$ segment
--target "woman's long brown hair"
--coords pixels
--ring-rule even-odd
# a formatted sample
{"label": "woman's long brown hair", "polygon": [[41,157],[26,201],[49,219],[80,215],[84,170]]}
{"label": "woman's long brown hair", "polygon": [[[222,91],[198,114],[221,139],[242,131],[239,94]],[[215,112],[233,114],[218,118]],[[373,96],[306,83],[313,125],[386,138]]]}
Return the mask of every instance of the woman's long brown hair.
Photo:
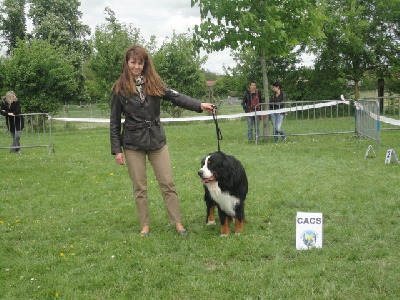
{"label": "woman's long brown hair", "polygon": [[136,92],[136,86],[133,79],[128,66],[128,61],[132,58],[145,63],[144,64],[142,75],[144,77],[145,85],[145,95],[161,96],[165,95],[166,87],[156,71],[153,63],[150,56],[144,48],[140,46],[134,45],[127,50],[125,54],[125,58],[123,64],[123,69],[122,73],[119,78],[115,83],[111,89],[117,94],[121,94],[125,96],[129,96]]}

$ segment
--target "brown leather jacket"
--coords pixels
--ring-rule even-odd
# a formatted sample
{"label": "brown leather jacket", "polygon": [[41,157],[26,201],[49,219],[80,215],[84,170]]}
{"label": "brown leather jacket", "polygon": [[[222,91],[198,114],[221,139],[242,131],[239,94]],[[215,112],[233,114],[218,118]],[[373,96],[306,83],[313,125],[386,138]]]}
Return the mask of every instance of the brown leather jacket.
{"label": "brown leather jacket", "polygon": [[[155,150],[160,148],[166,144],[166,136],[162,125],[160,121],[161,99],[170,101],[176,105],[189,110],[198,112],[202,112],[201,107],[201,102],[190,97],[172,90],[168,89],[163,97],[151,96],[146,96],[144,103],[140,102],[139,96],[135,94],[129,97],[127,97],[113,93],[111,99],[110,130],[111,154],[122,153],[122,149],[139,150]],[[125,118],[125,122],[121,124],[122,114]]]}

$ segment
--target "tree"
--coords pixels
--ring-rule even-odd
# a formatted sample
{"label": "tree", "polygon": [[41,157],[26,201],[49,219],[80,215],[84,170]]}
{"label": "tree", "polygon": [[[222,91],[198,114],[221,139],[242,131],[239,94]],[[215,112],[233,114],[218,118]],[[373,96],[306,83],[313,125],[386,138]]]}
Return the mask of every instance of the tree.
{"label": "tree", "polygon": [[[314,38],[323,37],[320,29],[325,19],[320,9],[321,4],[318,0],[308,1],[292,1],[270,0],[247,1],[233,0],[191,0],[192,6],[198,4],[202,20],[200,25],[195,26],[196,37],[198,46],[210,51],[218,51],[229,47],[234,50],[242,50],[248,48],[254,50],[257,55],[258,63],[262,69],[265,102],[268,102],[268,88],[267,65],[271,58],[288,55],[299,44],[307,45]],[[268,132],[268,123],[264,123],[264,133]]]}
{"label": "tree", "polygon": [[90,50],[89,44],[86,37],[90,35],[90,30],[89,26],[85,25],[80,21],[82,14],[79,10],[80,0],[30,0],[29,16],[33,25],[33,38],[40,40],[46,40],[53,45],[65,49],[64,55],[67,55],[74,68],[75,82],[76,89],[71,97],[69,101],[73,99],[78,103],[82,101],[86,101],[85,84],[85,79],[82,68],[83,60],[89,56]]}
{"label": "tree", "polygon": [[399,27],[400,17],[399,0],[343,0],[339,1],[327,1],[327,21],[323,29],[326,39],[319,44],[317,53],[316,66],[328,70],[332,70],[339,76],[354,85],[354,93],[355,99],[359,99],[359,83],[367,72],[372,71],[376,73],[378,77],[384,77],[389,75],[396,65],[399,66],[400,54],[399,40],[400,34]]}
{"label": "tree", "polygon": [[216,80],[215,84],[213,88],[214,96],[219,97],[223,97],[230,96],[230,94],[231,90],[229,89],[231,76],[227,75],[222,75],[217,77]]}
{"label": "tree", "polygon": [[30,42],[26,40],[18,41],[12,57],[5,60],[5,88],[8,90],[14,90],[21,101],[24,112],[31,113],[56,113],[60,108],[62,103],[67,101],[71,98],[75,91],[77,86],[75,71],[72,63],[69,59],[67,55],[63,55],[67,50],[53,46],[48,41],[36,40]]}
{"label": "tree", "polygon": [[398,66],[394,67],[392,71],[392,75],[388,78],[387,84],[387,88],[390,93],[395,94],[400,94],[400,67],[396,67]]}
{"label": "tree", "polygon": [[[107,23],[96,26],[95,33],[92,40],[93,50],[93,54],[89,63],[89,67],[93,74],[93,78],[94,82],[90,83],[91,89],[93,91],[97,90],[96,94],[90,93],[98,102],[103,104],[104,108],[109,108],[111,88],[122,72],[123,61],[126,50],[133,44],[146,45],[145,41],[140,35],[140,30],[134,27],[130,24],[120,23],[117,19],[114,12],[108,6],[105,9]],[[155,38],[152,37],[147,49],[153,50]]]}
{"label": "tree", "polygon": [[[165,40],[160,48],[154,56],[154,63],[158,73],[163,80],[173,89],[193,97],[201,97],[207,94],[207,87],[204,73],[201,70],[201,66],[206,62],[206,57],[201,57],[197,54],[192,40],[188,34],[183,33],[178,35],[174,32],[172,38]],[[162,109],[174,117],[178,117],[182,112],[182,108],[178,107],[167,101],[162,101]]]}
{"label": "tree", "polygon": [[29,11],[29,17],[31,18],[33,26],[33,37],[37,39],[48,40],[51,44],[61,46],[66,46],[69,51],[74,51],[80,53],[85,53],[88,49],[87,41],[84,39],[90,35],[90,26],[82,24],[80,20],[82,17],[82,12],[79,11],[80,1],[78,0],[30,0],[31,3]]}
{"label": "tree", "polygon": [[2,6],[0,8],[0,28],[1,36],[3,40],[2,44],[7,47],[6,54],[11,54],[13,50],[16,46],[18,39],[24,39],[26,34],[26,20],[24,11],[26,0],[3,0]]}
{"label": "tree", "polygon": [[1,56],[0,57],[0,91],[1,95],[5,95],[6,90],[5,81],[6,83],[5,66],[6,58]]}
{"label": "tree", "polygon": [[[209,51],[218,51],[229,47],[235,50],[253,49],[258,61],[257,65],[261,64],[263,73],[266,77],[267,63],[272,57],[288,55],[299,44],[305,44],[315,37],[321,37],[320,28],[324,19],[318,7],[319,3],[315,1],[282,1],[278,0],[258,1],[222,0],[218,1],[208,0],[192,0],[192,6],[198,3],[202,20],[200,25],[194,26],[198,45]],[[267,77],[263,81],[265,89],[268,85]]]}
{"label": "tree", "polygon": [[[285,93],[289,101],[293,100],[298,101],[308,99],[309,94],[307,88],[307,84],[310,78],[311,72],[306,72],[305,68],[298,68],[297,63],[299,62],[298,53],[295,51],[285,56],[279,56],[273,57],[272,56],[267,68],[267,76],[273,81],[278,81],[283,84]],[[231,51],[236,64],[236,66],[230,69],[230,72],[235,71],[235,74],[240,77],[234,90],[240,91],[241,96],[248,88],[250,81],[255,81],[260,88],[261,86],[262,70],[260,64],[257,65],[257,55],[253,49],[247,48],[241,51]],[[265,95],[268,97],[271,95]]]}

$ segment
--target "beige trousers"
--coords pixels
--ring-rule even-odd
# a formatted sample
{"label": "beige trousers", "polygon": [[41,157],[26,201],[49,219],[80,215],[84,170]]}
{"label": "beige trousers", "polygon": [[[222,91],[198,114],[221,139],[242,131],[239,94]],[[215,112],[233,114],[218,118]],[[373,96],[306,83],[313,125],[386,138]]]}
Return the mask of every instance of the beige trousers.
{"label": "beige trousers", "polygon": [[154,171],[157,180],[165,203],[170,223],[175,224],[182,221],[181,220],[179,205],[179,200],[173,178],[170,157],[167,145],[157,150],[141,151],[125,150],[124,153],[129,173],[132,183],[136,207],[140,223],[142,227],[150,224],[149,207],[148,202],[147,185],[146,162],[146,155],[150,162]]}

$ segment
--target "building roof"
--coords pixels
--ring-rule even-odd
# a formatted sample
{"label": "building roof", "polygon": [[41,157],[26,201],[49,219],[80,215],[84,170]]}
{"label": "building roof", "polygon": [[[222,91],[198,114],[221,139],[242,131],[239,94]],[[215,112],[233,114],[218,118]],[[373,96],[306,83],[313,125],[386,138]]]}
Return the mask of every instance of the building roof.
{"label": "building roof", "polygon": [[214,86],[216,82],[217,81],[206,81],[207,86],[210,87]]}

